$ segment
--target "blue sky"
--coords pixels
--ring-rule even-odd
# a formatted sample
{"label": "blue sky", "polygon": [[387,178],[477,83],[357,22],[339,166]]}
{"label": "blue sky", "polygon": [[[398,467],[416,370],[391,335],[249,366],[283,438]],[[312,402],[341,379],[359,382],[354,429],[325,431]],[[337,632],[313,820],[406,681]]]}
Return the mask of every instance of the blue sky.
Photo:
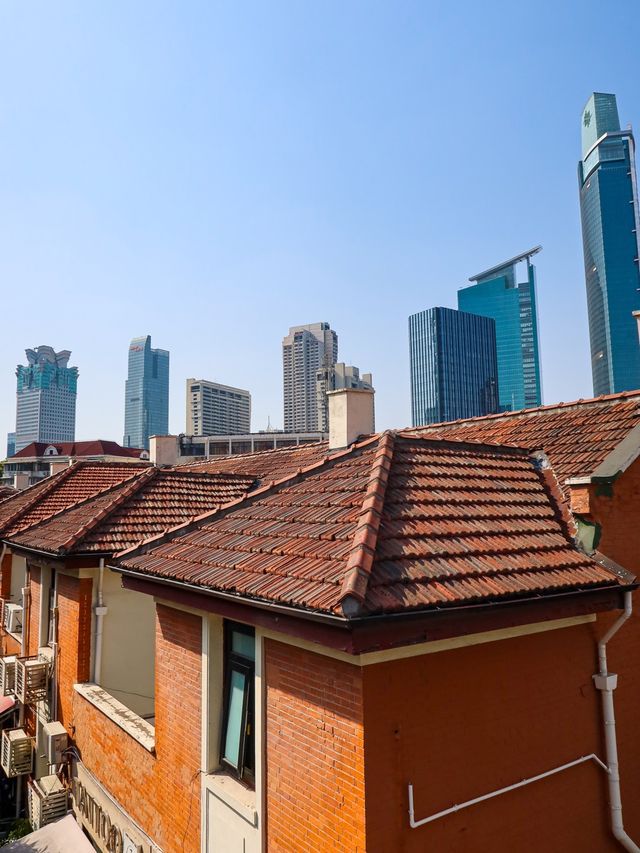
{"label": "blue sky", "polygon": [[640,129],[640,10],[636,0],[613,3],[535,2],[231,2],[7,0],[0,5],[0,276],[3,308],[0,341],[0,432],[12,430],[15,420],[15,365],[24,360],[24,348],[44,344],[71,351],[80,371],[76,438],[122,439],[127,348],[131,337],[150,333],[154,345],[171,350],[171,431],[184,431],[184,379],[191,375],[249,388],[253,396],[253,429],[282,424],[281,340],[290,325],[327,320],[339,334],[340,358],[374,374],[379,427],[403,426],[410,422],[407,315],[437,304],[455,307],[456,291],[472,274],[540,242],[538,292],[545,402],[592,395],[576,173],[582,105],[593,90],[616,92],[621,120]]}

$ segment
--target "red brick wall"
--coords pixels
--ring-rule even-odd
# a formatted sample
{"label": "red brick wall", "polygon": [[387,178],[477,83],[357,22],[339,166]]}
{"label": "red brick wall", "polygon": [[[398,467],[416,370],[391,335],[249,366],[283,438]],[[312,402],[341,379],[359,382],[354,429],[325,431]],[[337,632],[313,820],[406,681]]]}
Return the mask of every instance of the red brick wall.
{"label": "red brick wall", "polygon": [[74,724],[73,713],[74,683],[89,681],[90,674],[92,578],[79,579],[58,572],[56,581],[58,612],[58,658],[57,662],[58,680],[58,715],[61,722],[70,730]]}
{"label": "red brick wall", "polygon": [[34,655],[38,654],[40,631],[41,582],[41,568],[30,565],[30,576],[29,617],[28,640],[27,655]]}
{"label": "red brick wall", "polygon": [[[414,784],[416,820],[593,752],[604,758],[599,696],[592,683],[595,661],[594,625],[585,625],[371,666],[364,667],[365,774],[368,853],[442,851],[449,853],[494,853],[498,851],[561,853],[582,850],[614,853],[619,849],[608,828],[606,774],[591,762],[414,829],[409,828],[407,783]],[[625,825],[637,827],[638,797],[626,776]]]}
{"label": "red brick wall", "polygon": [[152,755],[130,736],[77,693],[74,693],[75,740],[86,766],[111,793],[121,805],[166,853],[200,853],[200,788],[201,708],[201,621],[199,617],[158,604],[156,623],[156,756]]}
{"label": "red brick wall", "polygon": [[10,552],[6,552],[0,564],[0,597],[6,599],[10,596],[11,586],[11,568],[12,556]]}
{"label": "red brick wall", "polygon": [[360,668],[278,642],[265,640],[267,847],[270,852],[279,851],[364,851],[364,770],[362,710],[362,676]]}

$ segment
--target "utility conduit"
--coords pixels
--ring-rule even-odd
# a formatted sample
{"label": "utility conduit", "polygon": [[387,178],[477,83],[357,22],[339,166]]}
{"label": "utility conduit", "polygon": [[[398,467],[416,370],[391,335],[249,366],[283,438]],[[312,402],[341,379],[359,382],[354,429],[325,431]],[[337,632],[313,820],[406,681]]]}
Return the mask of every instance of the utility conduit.
{"label": "utility conduit", "polygon": [[505,787],[456,805],[417,821],[415,819],[413,789],[412,783],[408,784],[409,810],[410,824],[411,828],[416,828],[476,804],[520,788],[578,765],[592,760],[598,764],[605,772],[609,773],[609,769],[601,759],[594,754],[589,754],[550,770]]}

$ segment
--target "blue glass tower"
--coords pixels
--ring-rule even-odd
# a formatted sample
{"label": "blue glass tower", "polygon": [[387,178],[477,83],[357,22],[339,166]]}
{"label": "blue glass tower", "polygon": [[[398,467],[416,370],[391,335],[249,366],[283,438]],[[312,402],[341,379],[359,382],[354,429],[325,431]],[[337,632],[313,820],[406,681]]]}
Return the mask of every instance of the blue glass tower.
{"label": "blue glass tower", "polygon": [[498,376],[495,324],[493,319],[438,306],[409,316],[412,422],[414,426],[491,414],[498,411]]}
{"label": "blue glass tower", "polygon": [[578,171],[594,395],[601,395],[640,388],[640,351],[636,323],[631,313],[640,308],[639,231],[634,139],[631,129],[621,130],[615,94],[592,93],[582,113],[582,156]]}
{"label": "blue glass tower", "polygon": [[[507,411],[533,407],[541,405],[542,395],[537,312],[535,267],[531,262],[531,257],[541,250],[540,246],[468,279],[476,284],[458,291],[458,306],[459,310],[494,318],[496,326],[496,345],[497,349],[500,410]],[[517,268],[522,261],[526,261],[527,279],[523,282],[517,283]]]}
{"label": "blue glass tower", "polygon": [[150,435],[168,435],[169,367],[169,351],[151,348],[151,336],[145,336],[132,339],[129,349],[128,364],[128,377],[125,384],[125,422],[123,446],[148,449]]}

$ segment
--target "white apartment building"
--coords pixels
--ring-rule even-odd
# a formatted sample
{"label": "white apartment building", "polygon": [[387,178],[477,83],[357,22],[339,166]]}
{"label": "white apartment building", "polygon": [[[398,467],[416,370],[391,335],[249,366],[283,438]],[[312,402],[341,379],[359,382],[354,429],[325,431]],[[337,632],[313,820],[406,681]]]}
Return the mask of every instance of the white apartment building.
{"label": "white apartment building", "polygon": [[284,432],[314,432],[326,430],[326,426],[322,426],[324,417],[322,407],[318,407],[317,374],[320,369],[332,367],[336,363],[338,355],[338,336],[325,321],[313,324],[291,327],[288,334],[283,340]]}
{"label": "white apartment building", "polygon": [[189,378],[186,382],[186,434],[193,436],[201,436],[245,434],[250,433],[251,409],[251,394],[245,390],[200,379]]}

